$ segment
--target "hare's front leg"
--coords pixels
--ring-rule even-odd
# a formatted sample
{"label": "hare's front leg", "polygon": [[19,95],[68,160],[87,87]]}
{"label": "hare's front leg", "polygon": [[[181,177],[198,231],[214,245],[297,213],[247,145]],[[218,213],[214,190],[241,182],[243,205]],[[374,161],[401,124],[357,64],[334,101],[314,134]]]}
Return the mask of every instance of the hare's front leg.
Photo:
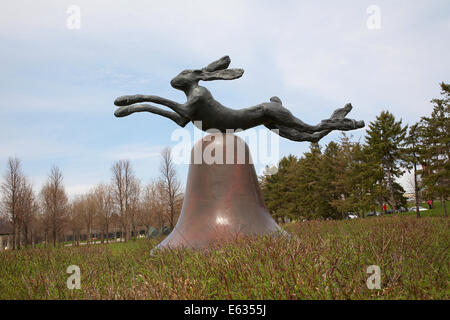
{"label": "hare's front leg", "polygon": [[151,102],[171,107],[181,106],[182,105],[174,101],[162,97],[151,95],[145,95],[137,94],[135,95],[127,95],[119,97],[115,99],[114,104],[117,106],[125,106],[137,103],[146,102]]}
{"label": "hare's front leg", "polygon": [[162,97],[151,95],[144,95],[139,94],[135,95],[128,95],[119,97],[113,102],[117,106],[128,106],[136,103],[145,102],[151,102],[166,106],[173,110],[181,116],[185,118],[189,118],[183,104],[178,103],[174,101]]}
{"label": "hare's front leg", "polygon": [[114,113],[116,117],[124,117],[136,112],[148,112],[156,114],[168,118],[172,120],[182,127],[186,126],[186,124],[190,122],[190,119],[183,117],[177,113],[169,111],[153,106],[149,104],[135,104],[130,106],[123,106],[117,109]]}

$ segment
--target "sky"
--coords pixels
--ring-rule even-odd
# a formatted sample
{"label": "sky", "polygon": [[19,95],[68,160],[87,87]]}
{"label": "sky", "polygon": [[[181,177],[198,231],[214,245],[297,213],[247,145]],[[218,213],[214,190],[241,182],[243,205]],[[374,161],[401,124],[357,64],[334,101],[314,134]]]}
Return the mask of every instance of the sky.
{"label": "sky", "polygon": [[[231,56],[231,67],[245,69],[244,77],[231,81],[216,81],[203,83],[223,105],[237,109],[268,101],[271,96],[278,96],[292,113],[305,122],[314,124],[330,116],[333,111],[351,101],[354,108],[348,116],[369,123],[383,110],[388,110],[405,124],[411,124],[432,112],[430,100],[440,96],[439,82],[449,82],[450,20],[450,4],[449,0],[415,1],[199,1],[149,1],[57,0],[27,1],[1,1],[0,8],[0,171],[5,170],[8,157],[16,156],[22,160],[23,170],[38,191],[45,181],[52,166],[57,165],[63,173],[67,192],[72,196],[85,192],[98,183],[110,181],[113,161],[129,159],[138,178],[146,184],[159,175],[160,150],[180,144],[170,138],[178,126],[169,120],[152,114],[137,113],[124,118],[115,118],[113,101],[118,96],[137,93],[158,95],[180,102],[185,102],[185,94],[170,87],[169,81],[184,69],[200,68],[225,55]],[[309,149],[309,143],[279,139],[278,159],[291,154],[300,156]],[[186,183],[188,164],[180,163],[175,166],[182,185]],[[320,141],[321,146],[339,138],[341,133],[336,130]],[[363,140],[365,128],[347,133],[355,140]],[[410,177],[404,176],[400,181],[408,190]],[[256,169],[259,174],[264,166],[273,163],[256,163]],[[193,124],[187,124],[186,129],[194,136]]]}

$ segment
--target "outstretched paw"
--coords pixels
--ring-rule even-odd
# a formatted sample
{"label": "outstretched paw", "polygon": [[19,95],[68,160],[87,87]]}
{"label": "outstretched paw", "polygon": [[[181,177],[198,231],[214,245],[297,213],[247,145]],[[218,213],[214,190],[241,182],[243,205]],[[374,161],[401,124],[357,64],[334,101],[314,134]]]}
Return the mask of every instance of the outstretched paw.
{"label": "outstretched paw", "polygon": [[331,119],[341,119],[345,118],[345,117],[352,109],[352,105],[349,103],[342,108],[338,108],[340,109],[335,110],[330,118]]}
{"label": "outstretched paw", "polygon": [[355,121],[355,123],[356,129],[361,128],[362,128],[366,125],[365,124],[363,120],[358,120],[360,121]]}
{"label": "outstretched paw", "polygon": [[114,102],[115,105],[118,106],[126,106],[132,103],[131,102],[130,100],[129,102],[129,96],[122,96],[117,98],[116,98]]}
{"label": "outstretched paw", "polygon": [[129,106],[125,106],[117,109],[114,113],[115,116],[118,117],[124,117],[129,115],[130,114],[131,114]]}

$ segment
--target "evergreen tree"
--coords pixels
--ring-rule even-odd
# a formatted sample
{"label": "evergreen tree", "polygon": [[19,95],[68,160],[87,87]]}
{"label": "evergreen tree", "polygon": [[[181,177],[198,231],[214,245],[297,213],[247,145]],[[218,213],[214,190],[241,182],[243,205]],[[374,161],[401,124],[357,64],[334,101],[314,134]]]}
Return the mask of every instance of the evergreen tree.
{"label": "evergreen tree", "polygon": [[327,192],[328,193],[327,198],[329,206],[330,206],[329,211],[330,215],[334,218],[341,218],[346,210],[337,205],[345,193],[345,190],[343,186],[343,181],[346,174],[345,170],[346,166],[345,158],[338,143],[331,141],[326,147],[323,154],[321,171],[323,179],[323,184],[326,184]]}
{"label": "evergreen tree", "polygon": [[[333,162],[333,170],[335,174],[332,186],[333,200],[332,198],[331,203],[343,218],[346,212],[354,212],[363,217],[370,210],[374,210],[375,197],[376,175],[373,169],[373,165],[369,167],[363,147],[359,142],[352,142],[344,133],[338,146],[338,151]],[[334,144],[330,143],[326,149]]]}
{"label": "evergreen tree", "polygon": [[379,181],[381,187],[386,186],[389,194],[388,201],[391,206],[394,214],[396,212],[397,202],[396,204],[395,179],[403,175],[403,171],[400,165],[404,157],[404,152],[403,147],[404,141],[407,131],[407,126],[402,127],[402,121],[395,121],[394,115],[387,111],[383,111],[379,116],[377,116],[375,121],[370,123],[367,131],[366,142],[367,146],[366,150],[368,158],[372,163],[379,166],[383,173],[382,180]]}
{"label": "evergreen tree", "polygon": [[277,222],[281,218],[287,217],[293,219],[297,218],[299,215],[300,209],[297,202],[298,197],[295,193],[296,187],[295,171],[298,160],[295,156],[289,155],[288,157],[284,157],[279,161],[278,170],[275,174],[269,174],[269,172],[261,178],[261,188],[267,208]]}
{"label": "evergreen tree", "polygon": [[341,144],[344,152],[348,154],[348,167],[346,175],[346,187],[348,191],[348,197],[347,201],[352,209],[351,211],[358,213],[360,216],[364,217],[366,213],[375,209],[376,197],[380,192],[377,192],[377,179],[378,167],[368,162],[364,148],[359,142],[351,142],[348,140],[343,140]]}
{"label": "evergreen tree", "polygon": [[420,218],[419,204],[420,206],[420,192],[421,186],[418,175],[420,174],[420,170],[416,167],[421,163],[421,151],[423,147],[423,128],[418,124],[420,123],[416,123],[410,127],[408,134],[405,140],[405,165],[408,170],[413,170],[414,186],[415,201],[416,209],[416,216]]}
{"label": "evergreen tree", "polygon": [[332,181],[330,190],[333,196],[330,200],[330,203],[340,217],[344,217],[346,212],[354,211],[354,205],[350,196],[351,192],[349,186],[351,183],[351,178],[349,175],[350,152],[351,150],[349,140],[345,135],[342,136],[340,145],[331,141],[326,147],[324,160],[330,167],[331,174],[330,175]]}
{"label": "evergreen tree", "polygon": [[299,196],[299,202],[301,206],[302,215],[311,218],[326,218],[334,216],[333,207],[329,204],[330,196],[330,182],[324,174],[323,157],[320,146],[316,143],[311,143],[310,147],[310,151],[305,153],[303,157],[299,159],[297,170],[298,171],[297,178],[297,188],[296,192]]}
{"label": "evergreen tree", "polygon": [[424,167],[423,178],[426,194],[430,197],[436,196],[440,198],[444,211],[444,215],[447,216],[446,206],[445,202],[449,195],[450,183],[450,165],[449,161],[450,149],[450,141],[449,137],[450,127],[450,113],[449,109],[450,103],[450,84],[441,83],[441,89],[442,99],[433,99],[432,102],[434,105],[432,113],[430,117],[422,117],[420,122],[423,128],[423,143],[422,154]]}

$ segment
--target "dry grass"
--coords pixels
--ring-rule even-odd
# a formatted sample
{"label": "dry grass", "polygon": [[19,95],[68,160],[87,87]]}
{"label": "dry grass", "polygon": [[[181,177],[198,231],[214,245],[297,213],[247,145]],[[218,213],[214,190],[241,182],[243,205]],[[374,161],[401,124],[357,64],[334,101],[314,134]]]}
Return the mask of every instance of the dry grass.
{"label": "dry grass", "polygon": [[[449,299],[449,220],[444,218],[427,218],[401,217],[396,216],[348,221],[316,221],[291,224],[284,227],[294,236],[289,239],[273,237],[243,239],[200,251],[180,250],[160,252],[150,255],[150,251],[161,239],[149,241],[144,240],[122,244],[99,245],[50,249],[30,249],[13,252],[0,252],[0,299]],[[70,290],[65,286],[68,276],[65,269],[70,265],[78,265],[81,269],[81,290]],[[366,270],[369,265],[379,265],[381,269],[381,290],[369,290],[366,285],[367,277]]]}

